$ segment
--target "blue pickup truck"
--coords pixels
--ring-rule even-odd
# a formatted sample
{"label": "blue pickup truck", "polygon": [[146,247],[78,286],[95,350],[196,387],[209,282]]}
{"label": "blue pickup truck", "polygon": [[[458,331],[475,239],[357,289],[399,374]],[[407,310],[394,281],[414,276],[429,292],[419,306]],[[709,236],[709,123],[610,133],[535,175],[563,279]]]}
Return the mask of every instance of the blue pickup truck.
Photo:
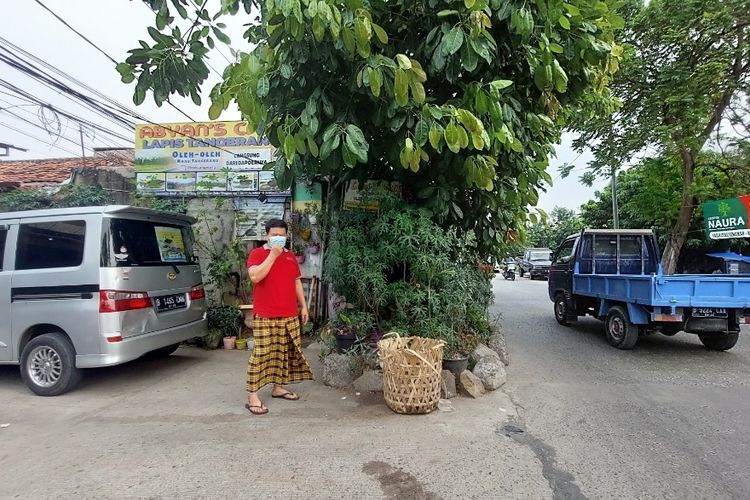
{"label": "blue pickup truck", "polygon": [[750,275],[664,275],[661,268],[657,240],[651,230],[584,230],[579,234],[568,237],[553,254],[549,278],[549,297],[553,301],[556,320],[563,325],[568,325],[579,317],[589,315],[604,321],[607,340],[613,346],[622,349],[632,349],[640,336],[656,333],[672,336],[681,331],[697,334],[705,347],[711,350],[729,350],[737,343],[741,324],[750,324]]}

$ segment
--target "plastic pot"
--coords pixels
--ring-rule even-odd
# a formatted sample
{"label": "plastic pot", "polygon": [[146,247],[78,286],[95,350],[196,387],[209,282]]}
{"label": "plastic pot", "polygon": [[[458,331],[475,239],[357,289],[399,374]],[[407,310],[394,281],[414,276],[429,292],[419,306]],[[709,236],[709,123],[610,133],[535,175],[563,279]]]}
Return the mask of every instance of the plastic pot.
{"label": "plastic pot", "polygon": [[228,349],[230,350],[235,349],[236,341],[236,336],[223,337],[224,349]]}
{"label": "plastic pot", "polygon": [[247,346],[247,339],[236,339],[236,349],[241,350],[246,350]]}
{"label": "plastic pot", "polygon": [[336,335],[336,348],[339,353],[343,353],[351,349],[354,345],[356,341],[356,336],[352,334],[347,335]]}
{"label": "plastic pot", "polygon": [[444,359],[442,364],[443,368],[451,372],[455,376],[457,381],[459,378],[461,373],[467,369],[468,365],[468,357],[465,357],[457,359]]}

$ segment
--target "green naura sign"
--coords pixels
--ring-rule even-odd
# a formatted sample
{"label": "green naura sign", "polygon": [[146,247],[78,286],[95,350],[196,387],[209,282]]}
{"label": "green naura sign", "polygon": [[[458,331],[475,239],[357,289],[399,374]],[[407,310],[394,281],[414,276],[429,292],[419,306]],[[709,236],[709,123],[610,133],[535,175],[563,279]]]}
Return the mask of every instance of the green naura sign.
{"label": "green naura sign", "polygon": [[708,202],[703,204],[703,211],[705,223],[705,228],[708,238],[716,240],[720,239],[741,238],[750,237],[750,230],[748,227],[748,222],[750,218],[750,194],[735,198]]}

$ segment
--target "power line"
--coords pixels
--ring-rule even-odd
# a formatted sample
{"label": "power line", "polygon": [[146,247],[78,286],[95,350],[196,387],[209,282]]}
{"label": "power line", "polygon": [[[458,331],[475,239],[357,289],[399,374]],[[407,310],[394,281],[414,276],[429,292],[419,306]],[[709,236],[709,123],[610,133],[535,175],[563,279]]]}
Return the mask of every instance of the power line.
{"label": "power line", "polygon": [[54,143],[49,142],[36,136],[30,134],[20,129],[14,127],[3,122],[0,122],[0,126],[1,125],[20,134],[32,139],[38,142],[40,142],[49,146],[66,152],[76,157],[80,157],[80,152],[75,152]]}
{"label": "power line", "polygon": [[[80,146],[80,142],[77,142],[65,136],[60,132],[54,134],[44,127],[44,126],[27,119],[11,111],[6,108],[0,108],[0,112],[4,112],[17,119],[44,131],[51,135],[55,135],[57,138],[65,140],[77,146]],[[92,152],[94,150],[89,147],[85,148]]]}
{"label": "power line", "polygon": [[0,85],[11,90],[28,99],[29,99],[38,104],[78,123],[84,124],[92,128],[108,134],[114,136],[129,143],[130,139],[96,124],[85,120],[68,113],[38,99],[14,85],[0,78]]}

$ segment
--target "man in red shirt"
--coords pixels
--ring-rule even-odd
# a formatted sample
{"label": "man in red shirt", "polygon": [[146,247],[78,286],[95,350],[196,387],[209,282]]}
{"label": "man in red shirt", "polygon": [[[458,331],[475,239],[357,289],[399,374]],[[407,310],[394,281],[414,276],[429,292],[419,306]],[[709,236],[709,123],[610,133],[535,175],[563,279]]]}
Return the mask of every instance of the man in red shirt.
{"label": "man in red shirt", "polygon": [[254,284],[253,295],[254,320],[253,325],[254,349],[249,361],[247,375],[248,403],[244,406],[254,415],[268,414],[268,409],[261,401],[257,393],[263,386],[273,383],[272,397],[295,401],[299,399],[299,395],[283,387],[292,382],[314,379],[312,373],[302,351],[300,336],[300,313],[304,325],[309,321],[309,315],[300,278],[301,274],[295,256],[285,248],[287,235],[287,224],[281,219],[272,219],[266,223],[267,243],[251,252],[247,261],[249,277]]}

